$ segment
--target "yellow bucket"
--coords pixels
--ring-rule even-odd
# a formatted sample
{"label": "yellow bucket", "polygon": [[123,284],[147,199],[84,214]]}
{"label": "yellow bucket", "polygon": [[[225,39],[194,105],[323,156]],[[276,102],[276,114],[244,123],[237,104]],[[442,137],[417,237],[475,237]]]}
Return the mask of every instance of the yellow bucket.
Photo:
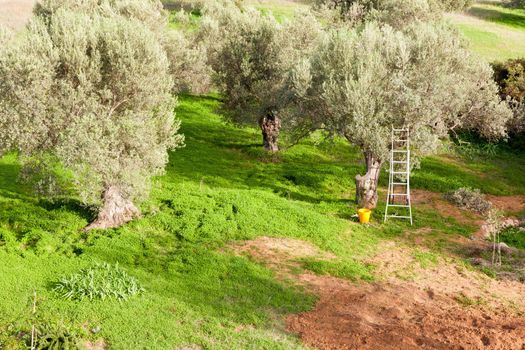
{"label": "yellow bucket", "polygon": [[358,214],[360,223],[363,224],[370,222],[371,210],[366,208],[363,208],[358,210]]}

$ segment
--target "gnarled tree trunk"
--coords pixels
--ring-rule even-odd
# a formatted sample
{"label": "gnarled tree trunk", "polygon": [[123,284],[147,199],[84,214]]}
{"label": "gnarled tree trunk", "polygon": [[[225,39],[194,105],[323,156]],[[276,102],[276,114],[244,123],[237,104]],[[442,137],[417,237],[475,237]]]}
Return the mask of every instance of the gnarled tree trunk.
{"label": "gnarled tree trunk", "polygon": [[263,140],[263,145],[265,149],[272,152],[276,152],[279,150],[278,143],[278,139],[280,131],[281,125],[281,121],[276,112],[272,111],[267,113],[264,117],[260,118],[259,123],[262,132]]}
{"label": "gnarled tree trunk", "polygon": [[382,161],[376,157],[368,153],[365,153],[366,169],[367,173],[363,176],[359,175],[356,176],[356,199],[360,208],[365,208],[372,209],[376,207],[378,199],[377,189]]}
{"label": "gnarled tree trunk", "polygon": [[139,209],[128,199],[124,197],[120,189],[116,186],[109,186],[103,195],[103,205],[99,212],[96,220],[88,226],[84,230],[115,228],[120,226],[132,220],[140,215]]}

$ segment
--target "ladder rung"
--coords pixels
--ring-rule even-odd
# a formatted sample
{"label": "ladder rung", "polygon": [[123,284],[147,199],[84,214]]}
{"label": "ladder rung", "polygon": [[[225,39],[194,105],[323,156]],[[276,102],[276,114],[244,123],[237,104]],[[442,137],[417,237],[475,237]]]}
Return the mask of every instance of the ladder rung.
{"label": "ladder rung", "polygon": [[392,161],[392,163],[397,164],[408,164],[408,161]]}
{"label": "ladder rung", "polygon": [[411,219],[411,217],[409,216],[404,216],[390,215],[385,216],[388,218],[398,218],[407,219]]}
{"label": "ladder rung", "polygon": [[392,193],[389,195],[394,196],[409,196],[409,195],[408,193],[404,194],[406,193]]}
{"label": "ladder rung", "polygon": [[397,140],[394,140],[394,142],[408,142],[408,140],[406,139],[401,139]]}
{"label": "ladder rung", "polygon": [[407,153],[410,151],[408,150],[392,150],[392,152],[397,153]]}
{"label": "ladder rung", "polygon": [[408,183],[407,182],[401,183],[403,182],[393,182],[392,185],[408,185]]}
{"label": "ladder rung", "polygon": [[408,175],[408,172],[392,172],[393,175]]}
{"label": "ladder rung", "polygon": [[410,206],[408,205],[401,205],[387,204],[387,207],[397,207],[410,208]]}

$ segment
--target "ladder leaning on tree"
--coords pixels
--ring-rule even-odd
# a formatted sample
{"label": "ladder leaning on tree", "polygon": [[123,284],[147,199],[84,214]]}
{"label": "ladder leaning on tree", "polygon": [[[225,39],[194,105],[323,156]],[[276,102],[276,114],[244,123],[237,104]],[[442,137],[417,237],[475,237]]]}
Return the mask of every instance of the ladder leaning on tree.
{"label": "ladder leaning on tree", "polygon": [[[389,182],[384,221],[390,218],[409,219],[412,225],[412,216],[410,190],[410,132],[409,128],[404,127],[399,129],[392,128],[391,137],[390,163],[389,172]],[[393,213],[389,215],[389,209]],[[400,216],[398,211],[402,212]]]}

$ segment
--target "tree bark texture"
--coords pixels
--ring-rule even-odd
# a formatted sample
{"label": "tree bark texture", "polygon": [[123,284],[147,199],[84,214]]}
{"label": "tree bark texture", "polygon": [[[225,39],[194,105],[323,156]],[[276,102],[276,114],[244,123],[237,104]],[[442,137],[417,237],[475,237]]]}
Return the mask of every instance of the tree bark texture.
{"label": "tree bark texture", "polygon": [[268,112],[264,117],[260,118],[259,123],[262,132],[263,140],[263,145],[266,150],[273,152],[279,151],[278,142],[279,135],[281,126],[281,121],[276,112]]}
{"label": "tree bark texture", "polygon": [[86,230],[116,228],[132,220],[140,215],[139,209],[128,199],[124,197],[120,189],[116,186],[109,186],[103,195],[103,205],[99,211],[97,219],[88,226],[87,225]]}
{"label": "tree bark texture", "polygon": [[382,164],[382,161],[368,153],[365,153],[366,169],[367,173],[363,176],[359,175],[356,176],[356,198],[359,208],[366,208],[371,209],[376,208],[378,199],[377,189],[380,172]]}

